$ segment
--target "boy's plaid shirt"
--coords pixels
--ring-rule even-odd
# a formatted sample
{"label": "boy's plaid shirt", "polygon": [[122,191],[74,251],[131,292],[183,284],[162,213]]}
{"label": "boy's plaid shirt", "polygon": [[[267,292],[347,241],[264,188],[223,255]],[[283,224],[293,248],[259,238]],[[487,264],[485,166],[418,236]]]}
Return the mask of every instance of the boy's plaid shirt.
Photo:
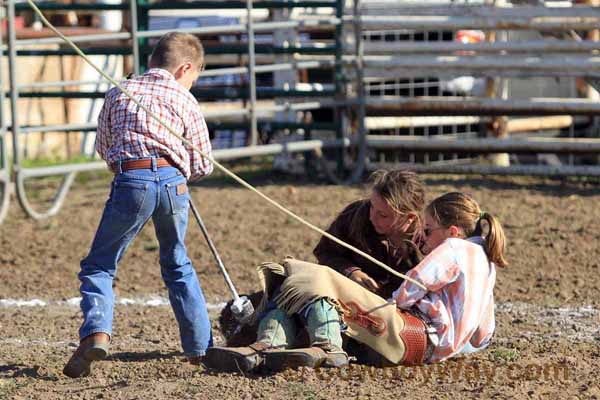
{"label": "boy's plaid shirt", "polygon": [[[184,144],[118,89],[114,87],[106,93],[105,102],[99,115],[95,149],[110,167],[120,160],[124,160],[156,156],[168,156],[188,179],[193,181],[211,173],[213,168],[212,163],[190,147]],[[192,94],[177,82],[171,73],[162,69],[154,68],[141,75],[124,81],[122,85],[125,89],[169,126],[207,154],[211,155],[211,147],[208,130],[197,101]]]}

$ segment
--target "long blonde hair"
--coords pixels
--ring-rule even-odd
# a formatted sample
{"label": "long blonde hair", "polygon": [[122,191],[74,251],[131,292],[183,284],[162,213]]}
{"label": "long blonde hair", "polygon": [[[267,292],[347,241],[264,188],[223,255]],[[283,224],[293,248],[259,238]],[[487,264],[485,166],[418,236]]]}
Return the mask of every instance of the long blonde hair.
{"label": "long blonde hair", "polygon": [[[484,249],[488,257],[493,263],[499,267],[506,267],[508,264],[504,256],[506,245],[506,238],[502,227],[499,221],[494,216],[487,212],[481,210],[478,204],[473,198],[466,194],[458,192],[450,192],[439,197],[432,201],[426,208],[426,213],[432,217],[439,225],[447,228],[453,225],[462,228],[467,237],[473,236],[485,236],[484,241]],[[486,221],[488,228],[487,234],[483,235],[483,228],[482,221]]]}

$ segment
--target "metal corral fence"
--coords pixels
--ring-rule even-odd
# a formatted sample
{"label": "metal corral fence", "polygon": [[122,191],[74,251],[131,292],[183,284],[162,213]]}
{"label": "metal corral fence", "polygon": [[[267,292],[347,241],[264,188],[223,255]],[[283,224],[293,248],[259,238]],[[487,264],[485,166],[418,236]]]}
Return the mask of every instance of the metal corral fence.
{"label": "metal corral fence", "polygon": [[[8,209],[8,204],[10,196],[10,178],[8,166],[8,153],[6,143],[7,130],[6,123],[6,116],[4,108],[4,89],[0,86],[0,224],[6,216]],[[3,73],[2,68],[2,64],[0,61],[0,78]]]}
{"label": "metal corral fence", "polygon": [[[420,5],[394,1],[363,1],[352,19],[363,40],[371,42],[363,45],[359,61],[366,83],[394,83],[395,87],[385,87],[381,91],[367,89],[366,105],[368,133],[366,140],[372,162],[370,168],[402,165],[419,171],[496,174],[557,175],[600,175],[597,165],[600,142],[597,138],[575,138],[575,123],[586,126],[577,133],[597,137],[600,106],[598,99],[600,64],[598,35],[600,8],[587,5],[564,7],[520,6],[508,4],[446,4]],[[535,97],[536,88],[530,84],[530,94],[523,90],[529,80],[547,78],[535,83],[542,88],[550,82],[570,80],[571,88],[577,87],[582,94],[571,90],[567,97]],[[552,153],[551,165],[522,165],[519,161],[528,159],[520,154],[532,155]],[[473,157],[490,153],[496,155],[489,165],[473,162]],[[524,98],[511,98],[508,83],[516,82],[514,91],[524,93]],[[472,87],[461,91],[460,83],[480,83],[479,93]],[[475,40],[454,41],[461,33],[480,38]],[[531,118],[507,118],[507,116],[535,116]],[[420,86],[406,84],[418,80]],[[438,159],[431,161],[430,154]],[[375,35],[379,41],[370,40]]]}
{"label": "metal corral fence", "polygon": [[[567,78],[592,94],[600,74],[598,31],[600,10],[596,7],[581,5],[571,7],[515,6],[508,4],[429,4],[394,1],[313,1],[309,0],[152,2],[106,3],[68,5],[45,2],[38,4],[43,11],[65,10],[90,13],[120,13],[126,26],[107,33],[72,29],[69,36],[89,54],[104,57],[116,54],[134,62],[127,69],[141,73],[154,40],[168,31],[177,30],[198,34],[205,44],[207,69],[192,91],[204,108],[217,158],[222,161],[255,156],[304,153],[307,167],[320,168],[333,182],[355,182],[366,169],[392,164],[423,171],[551,175],[600,175],[597,164],[600,142],[597,138],[574,138],[576,124],[584,124],[588,137],[596,134],[600,103],[574,91],[570,97],[527,96],[522,99],[509,98],[509,82],[536,77]],[[108,86],[103,79],[73,80],[19,84],[18,57],[61,57],[75,54],[54,37],[17,38],[16,15],[29,7],[11,0],[4,3],[8,39],[3,53],[8,57],[11,125],[0,107],[0,183],[1,189],[0,221],[6,215],[11,168],[18,201],[29,216],[42,219],[59,211],[77,172],[105,169],[105,162],[93,161],[93,133],[96,128],[94,103],[85,122],[57,124],[23,124],[19,119],[19,98],[102,99]],[[34,132],[58,132],[82,137],[80,153],[90,157],[91,162],[34,168],[23,166],[22,138]],[[64,177],[50,208],[41,212],[33,208],[25,189],[25,180],[53,175]],[[568,154],[566,165],[560,161],[554,165],[519,164],[521,154]],[[540,38],[508,41],[510,34],[535,31]],[[6,131],[12,131],[12,162],[8,166]],[[491,166],[479,163],[480,154],[497,154]],[[578,154],[593,155],[596,165],[581,165]],[[103,68],[119,79],[118,69],[106,59]],[[531,116],[510,119],[506,116]],[[215,20],[214,10],[221,10]]]}
{"label": "metal corral fence", "polygon": [[[129,14],[129,32],[78,34],[70,36],[88,55],[132,54],[134,73],[143,71],[153,39],[175,29],[210,38],[228,36],[234,43],[205,43],[208,67],[202,75],[202,80],[241,76],[242,84],[214,88],[194,87],[191,92],[205,105],[211,100],[216,105],[204,113],[212,131],[234,131],[241,129],[247,133],[241,140],[242,147],[215,149],[215,159],[226,160],[255,156],[312,151],[326,147],[340,147],[350,140],[343,140],[346,110],[350,106],[346,99],[337,95],[342,92],[343,44],[341,38],[344,2],[340,0],[320,1],[216,1],[148,3],[144,1],[110,4],[60,4],[40,2],[39,6],[43,11],[64,10],[83,12],[120,11]],[[83,152],[89,137],[86,133],[96,129],[95,121],[54,125],[23,125],[19,119],[19,98],[37,98],[102,99],[105,90],[73,90],[72,86],[93,84],[98,88],[105,81],[90,81],[46,82],[23,86],[18,84],[17,60],[21,56],[40,57],[73,55],[73,50],[64,48],[39,49],[40,45],[60,45],[62,40],[53,37],[45,38],[17,39],[15,19],[17,10],[25,10],[28,6],[11,0],[5,3],[8,29],[6,52],[8,56],[10,86],[12,146],[12,167],[17,199],[27,214],[34,218],[48,217],[59,211],[77,172],[107,168],[102,161],[32,168],[23,166],[20,137],[37,132],[57,132],[84,133]],[[189,23],[203,18],[186,18],[185,27],[159,26],[165,19],[154,18],[155,29],[150,28],[152,12],[172,11],[186,13],[215,9],[243,11],[242,18],[225,18],[224,24],[209,25],[206,18],[198,27]],[[49,210],[37,211],[29,200],[25,186],[26,179],[62,174],[63,180]],[[326,84],[301,87],[294,81],[286,81],[284,85],[257,86],[257,77],[291,70],[295,76],[315,69],[329,71]],[[282,31],[289,36],[299,36],[304,32],[320,31],[325,28],[327,43],[303,43],[276,39],[276,33]],[[295,116],[311,110],[328,110],[331,115],[328,121],[306,121]],[[300,131],[304,134],[301,140],[289,141],[284,134],[281,140],[272,140],[276,132]],[[240,66],[211,65],[211,60],[232,54]],[[283,20],[267,20],[279,12],[279,19],[297,8],[311,11]],[[311,139],[310,134],[316,130],[331,132],[327,140]],[[104,44],[108,40],[126,42],[120,47],[108,47]],[[265,42],[257,40],[257,36],[266,33],[272,37]],[[232,108],[224,100],[242,100]],[[327,9],[325,14],[314,13],[320,9]],[[267,15],[261,22],[260,11]],[[262,55],[263,61],[259,64],[256,59]],[[264,137],[259,137],[259,131],[266,132]],[[311,59],[314,54],[323,57]],[[45,90],[52,87],[59,90]]]}

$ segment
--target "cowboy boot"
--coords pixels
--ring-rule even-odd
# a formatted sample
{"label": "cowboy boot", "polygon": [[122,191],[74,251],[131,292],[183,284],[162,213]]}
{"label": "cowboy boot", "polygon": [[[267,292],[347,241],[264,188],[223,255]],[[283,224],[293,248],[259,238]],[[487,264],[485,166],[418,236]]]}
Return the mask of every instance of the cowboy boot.
{"label": "cowboy boot", "polygon": [[305,312],[306,324],[309,335],[311,346],[321,348],[326,354],[325,359],[320,367],[340,368],[348,365],[349,361],[347,353],[342,349],[341,320],[340,316],[334,305],[322,298],[309,306]]}
{"label": "cowboy boot", "polygon": [[306,327],[310,339],[311,347],[294,349],[272,350],[264,353],[264,366],[272,371],[277,372],[290,368],[308,367],[312,368],[323,367],[334,367],[339,368],[348,365],[348,355],[342,348],[342,342],[340,322],[340,317],[335,307],[324,299],[320,299],[308,306],[304,314],[306,321]]}
{"label": "cowboy boot", "polygon": [[302,367],[316,368],[321,366],[325,361],[327,357],[327,353],[322,349],[318,347],[309,347],[307,348],[287,349],[275,350],[271,350],[264,353],[264,366],[269,370],[273,372],[280,372],[289,369],[295,369]]}
{"label": "cowboy boot", "polygon": [[91,362],[104,359],[108,354],[108,348],[110,340],[110,336],[107,334],[102,332],[98,332],[84,338],[63,369],[63,373],[67,376],[73,378],[84,377],[89,375],[91,371]]}
{"label": "cowboy boot", "polygon": [[297,328],[295,321],[282,310],[278,309],[273,309],[266,314],[260,321],[258,329],[257,341],[249,346],[241,347],[220,347],[216,346],[208,349],[206,354],[203,359],[203,363],[207,368],[225,372],[248,372],[253,370],[260,366],[264,360],[264,355],[269,349],[278,348],[285,348],[289,346],[291,341],[296,335]]}
{"label": "cowboy boot", "polygon": [[207,368],[223,372],[248,372],[253,370],[263,362],[262,352],[271,347],[267,343],[255,342],[248,346],[240,347],[223,347],[215,346],[208,349],[205,356],[203,357],[202,362]]}

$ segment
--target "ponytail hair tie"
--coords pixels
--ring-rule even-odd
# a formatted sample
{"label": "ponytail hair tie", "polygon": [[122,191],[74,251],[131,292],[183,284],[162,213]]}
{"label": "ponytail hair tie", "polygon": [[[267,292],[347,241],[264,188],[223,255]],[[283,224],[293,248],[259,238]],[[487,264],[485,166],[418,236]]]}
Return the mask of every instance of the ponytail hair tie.
{"label": "ponytail hair tie", "polygon": [[481,211],[479,215],[479,219],[481,219],[488,213],[485,211]]}

